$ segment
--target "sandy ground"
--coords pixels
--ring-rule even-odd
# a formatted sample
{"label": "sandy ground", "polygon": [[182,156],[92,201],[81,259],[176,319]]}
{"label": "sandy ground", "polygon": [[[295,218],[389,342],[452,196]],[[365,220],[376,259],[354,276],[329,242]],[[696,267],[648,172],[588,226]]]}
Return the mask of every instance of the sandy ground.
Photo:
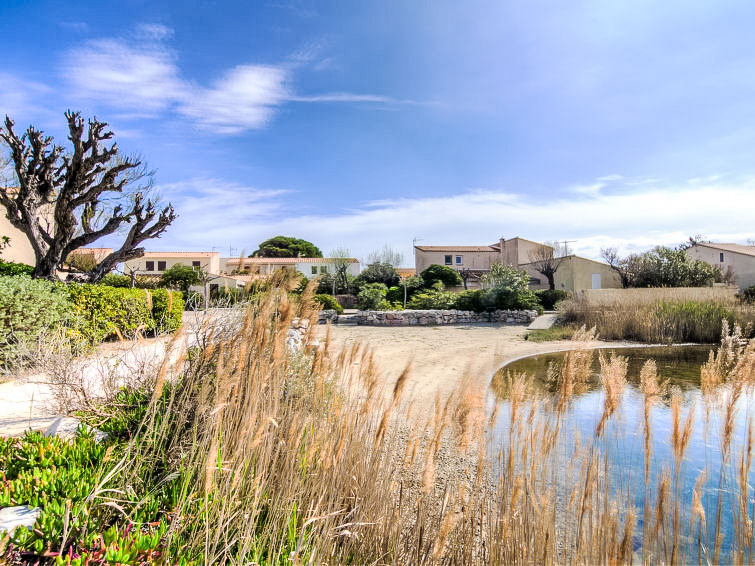
{"label": "sandy ground", "polygon": [[[392,389],[394,383],[407,364],[412,364],[405,391],[406,398],[412,400],[418,409],[432,407],[437,393],[443,399],[453,392],[465,379],[469,379],[472,385],[487,387],[496,371],[505,364],[519,358],[535,354],[573,349],[574,345],[572,341],[564,340],[535,343],[523,339],[528,328],[524,325],[473,324],[469,325],[388,327],[366,326],[343,326],[335,325],[331,327],[331,340],[334,349],[359,342],[372,349],[382,381],[388,390]],[[601,342],[593,343],[596,348],[631,346],[629,342]],[[317,333],[321,338],[325,333],[325,327],[318,327]]]}
{"label": "sandy ground", "polygon": [[[470,325],[411,327],[332,326],[330,330],[333,353],[341,347],[361,343],[373,351],[381,383],[386,391],[391,391],[397,378],[408,364],[412,365],[403,397],[421,411],[433,407],[437,393],[443,399],[454,392],[467,377],[473,385],[487,387],[495,371],[508,362],[527,355],[571,349],[574,345],[568,341],[536,343],[523,340],[528,328],[523,325],[475,324]],[[51,392],[46,375],[32,374],[0,383],[0,435],[15,435],[28,428],[43,429],[52,422],[57,414],[51,402]],[[104,344],[97,355],[81,360],[76,370],[85,374],[88,381],[95,382],[115,370],[127,373],[144,364],[158,366],[165,352],[166,338],[138,342]],[[192,343],[193,334],[204,321],[193,313],[187,313],[185,337]],[[594,347],[617,347],[631,344],[619,342],[596,342]],[[325,326],[319,326],[314,330],[317,337],[322,338],[327,330]]]}

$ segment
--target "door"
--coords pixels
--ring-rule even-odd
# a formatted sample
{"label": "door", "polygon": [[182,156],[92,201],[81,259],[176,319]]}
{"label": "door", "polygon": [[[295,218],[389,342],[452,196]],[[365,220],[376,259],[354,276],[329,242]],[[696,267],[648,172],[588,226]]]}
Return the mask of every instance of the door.
{"label": "door", "polygon": [[602,288],[601,281],[601,274],[597,273],[593,273],[591,276],[591,288],[594,289],[600,289]]}

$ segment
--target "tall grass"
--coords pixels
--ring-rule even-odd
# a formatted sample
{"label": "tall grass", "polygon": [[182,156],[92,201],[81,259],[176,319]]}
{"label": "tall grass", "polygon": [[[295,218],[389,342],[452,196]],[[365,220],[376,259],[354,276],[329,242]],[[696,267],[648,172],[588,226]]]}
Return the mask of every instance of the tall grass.
{"label": "tall grass", "polygon": [[[752,424],[748,444],[741,450],[731,425],[719,439],[726,447],[721,476],[740,478],[732,492],[738,502],[731,514],[722,494],[717,518],[700,516],[698,501],[682,492],[678,479],[689,439],[691,409],[684,417],[681,402],[674,397],[673,463],[655,483],[645,474],[644,507],[635,509],[633,485],[616,481],[604,447],[610,424],[616,423],[626,380],[626,360],[614,357],[601,358],[605,398],[604,413],[592,438],[579,438],[563,427],[563,414],[588,377],[594,354],[586,345],[590,335],[578,332],[577,350],[553,376],[553,395],[533,396],[526,375],[508,376],[507,441],[501,446],[488,446],[486,432],[501,415],[485,415],[483,393],[465,385],[446,399],[435,398],[434,408],[418,419],[399,412],[409,368],[384,390],[370,350],[358,345],[332,352],[328,341],[294,355],[286,349],[286,335],[295,319],[317,320],[310,289],[295,303],[283,287],[273,288],[249,307],[239,328],[206,335],[202,346],[183,353],[177,365],[165,364],[155,382],[145,416],[121,459],[111,465],[91,499],[92,507],[110,509],[115,517],[129,517],[155,493],[163,493],[163,506],[153,509],[155,519],[169,520],[162,557],[167,563],[234,564],[573,564],[684,563],[728,559],[743,563],[753,560],[751,489],[747,482],[752,456]],[[731,346],[730,361],[711,361],[710,372],[719,376],[717,387],[733,391],[722,407],[724,422],[733,423],[739,397],[755,376],[755,346]],[[723,556],[714,534],[698,525],[707,520],[720,524],[730,516],[738,533],[731,556]],[[653,366],[643,369],[642,383],[648,413],[663,394]],[[646,412],[645,435],[650,439],[652,423]],[[641,552],[633,548],[637,535],[642,538]],[[647,442],[646,459],[653,458]]]}
{"label": "tall grass", "polygon": [[750,305],[739,303],[731,293],[723,293],[717,289],[698,289],[699,297],[686,289],[624,289],[607,292],[580,293],[560,304],[563,318],[567,322],[596,328],[601,338],[612,340],[632,340],[654,343],[676,343],[685,342],[716,343],[720,337],[721,321],[725,319],[730,326],[736,323],[743,328],[746,336],[752,336],[755,319],[755,309]]}

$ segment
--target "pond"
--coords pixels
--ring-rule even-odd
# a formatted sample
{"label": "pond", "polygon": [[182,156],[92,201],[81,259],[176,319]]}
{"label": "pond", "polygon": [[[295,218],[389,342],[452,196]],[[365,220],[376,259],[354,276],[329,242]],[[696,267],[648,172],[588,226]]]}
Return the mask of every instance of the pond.
{"label": "pond", "polygon": [[[585,454],[599,455],[607,478],[607,492],[621,502],[623,517],[634,508],[637,520],[633,535],[634,558],[654,561],[641,553],[644,539],[660,529],[664,538],[671,522],[676,522],[681,535],[678,542],[687,560],[713,561],[716,538],[721,537],[721,561],[730,561],[731,552],[750,541],[743,561],[752,561],[752,520],[754,502],[751,488],[755,480],[746,446],[752,446],[753,389],[747,385],[734,395],[732,385],[724,385],[703,394],[700,388],[701,367],[708,359],[712,346],[639,347],[590,352],[583,383],[565,400],[559,394],[558,376],[568,357],[578,355],[578,351],[544,354],[514,361],[497,372],[492,381],[489,402],[492,416],[488,451],[497,458],[516,442],[522,445],[522,416],[512,418],[512,381],[516,375],[526,374],[527,394],[519,395],[520,411],[531,410],[530,427],[535,430],[539,421],[557,432],[558,441],[550,456],[550,470],[537,480],[552,483],[561,506],[562,521],[570,521],[569,494],[578,485],[585,470]],[[626,357],[626,384],[607,397],[607,386],[601,385],[601,355],[607,367],[612,357]],[[654,360],[663,392],[647,400],[640,388],[640,373],[647,360]],[[668,481],[668,509],[658,511],[659,492],[663,491],[664,478]],[[674,457],[681,438],[687,441],[679,459]],[[689,422],[688,438],[680,436]],[[670,515],[659,523],[656,514]],[[726,422],[732,424],[728,437]],[[656,541],[653,548],[664,547]],[[655,561],[664,558],[655,553]]]}

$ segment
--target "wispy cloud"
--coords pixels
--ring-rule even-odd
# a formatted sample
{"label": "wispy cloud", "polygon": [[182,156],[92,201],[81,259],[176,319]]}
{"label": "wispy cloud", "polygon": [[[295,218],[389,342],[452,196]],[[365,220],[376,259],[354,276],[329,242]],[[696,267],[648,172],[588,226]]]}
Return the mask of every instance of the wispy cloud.
{"label": "wispy cloud", "polygon": [[92,41],[67,53],[64,64],[64,73],[69,79],[75,97],[107,104],[113,107],[148,116],[164,110],[186,96],[186,83],[180,76],[175,55],[159,42],[140,45],[131,45],[126,41],[115,39],[101,39]]}
{"label": "wispy cloud", "polygon": [[[247,199],[237,193],[234,185],[226,186],[217,198],[209,191],[194,208],[180,208],[184,228],[171,230],[169,237],[192,247],[233,243],[237,247],[249,247],[274,234],[290,234],[312,240],[325,250],[345,244],[355,255],[363,257],[387,241],[412,260],[411,240],[417,236],[427,244],[487,244],[501,237],[521,236],[537,240],[569,239],[578,241],[571,247],[579,254],[599,259],[601,247],[615,246],[625,252],[646,249],[655,245],[680,243],[690,235],[701,233],[713,239],[743,242],[755,235],[750,212],[755,208],[755,178],[727,182],[692,186],[685,182],[650,185],[610,194],[576,195],[568,190],[548,201],[505,191],[469,191],[450,196],[370,202],[335,214],[287,215],[286,195],[280,192],[268,194],[251,189],[253,198]],[[210,190],[216,181],[208,180],[205,187]]]}
{"label": "wispy cloud", "polygon": [[40,114],[49,114],[49,110],[45,109],[39,101],[52,93],[52,89],[44,84],[26,79],[9,73],[0,72],[0,114],[3,118],[7,115],[15,119],[24,119],[35,116],[39,119]]}
{"label": "wispy cloud", "polygon": [[286,74],[283,69],[271,66],[247,65],[233,68],[208,88],[196,87],[187,89],[187,94],[179,104],[179,112],[192,119],[202,127],[222,133],[236,133],[251,129],[261,128],[270,118],[275,108],[289,97],[285,86]]}
{"label": "wispy cloud", "polygon": [[226,246],[231,242],[243,245],[247,238],[240,236],[254,230],[254,226],[260,223],[268,225],[281,213],[284,205],[282,198],[288,191],[276,189],[263,189],[210,177],[198,177],[179,182],[160,185],[157,189],[162,202],[171,202],[180,216],[171,228],[169,237],[162,238],[168,247],[208,249],[214,246]]}
{"label": "wispy cloud", "polygon": [[169,111],[190,119],[200,128],[223,134],[234,134],[263,127],[269,122],[277,108],[288,102],[317,103],[349,103],[412,104],[416,103],[375,94],[338,92],[298,96],[287,87],[297,66],[311,62],[319,47],[313,44],[293,56],[298,64],[284,63],[277,65],[240,65],[221,72],[220,76],[209,85],[199,84],[186,78],[179,64],[178,56],[168,43],[174,31],[162,24],[141,24],[134,31],[131,38],[113,38],[92,40],[66,53],[64,57],[63,72],[76,98],[106,104],[123,112],[122,117],[156,117]]}

